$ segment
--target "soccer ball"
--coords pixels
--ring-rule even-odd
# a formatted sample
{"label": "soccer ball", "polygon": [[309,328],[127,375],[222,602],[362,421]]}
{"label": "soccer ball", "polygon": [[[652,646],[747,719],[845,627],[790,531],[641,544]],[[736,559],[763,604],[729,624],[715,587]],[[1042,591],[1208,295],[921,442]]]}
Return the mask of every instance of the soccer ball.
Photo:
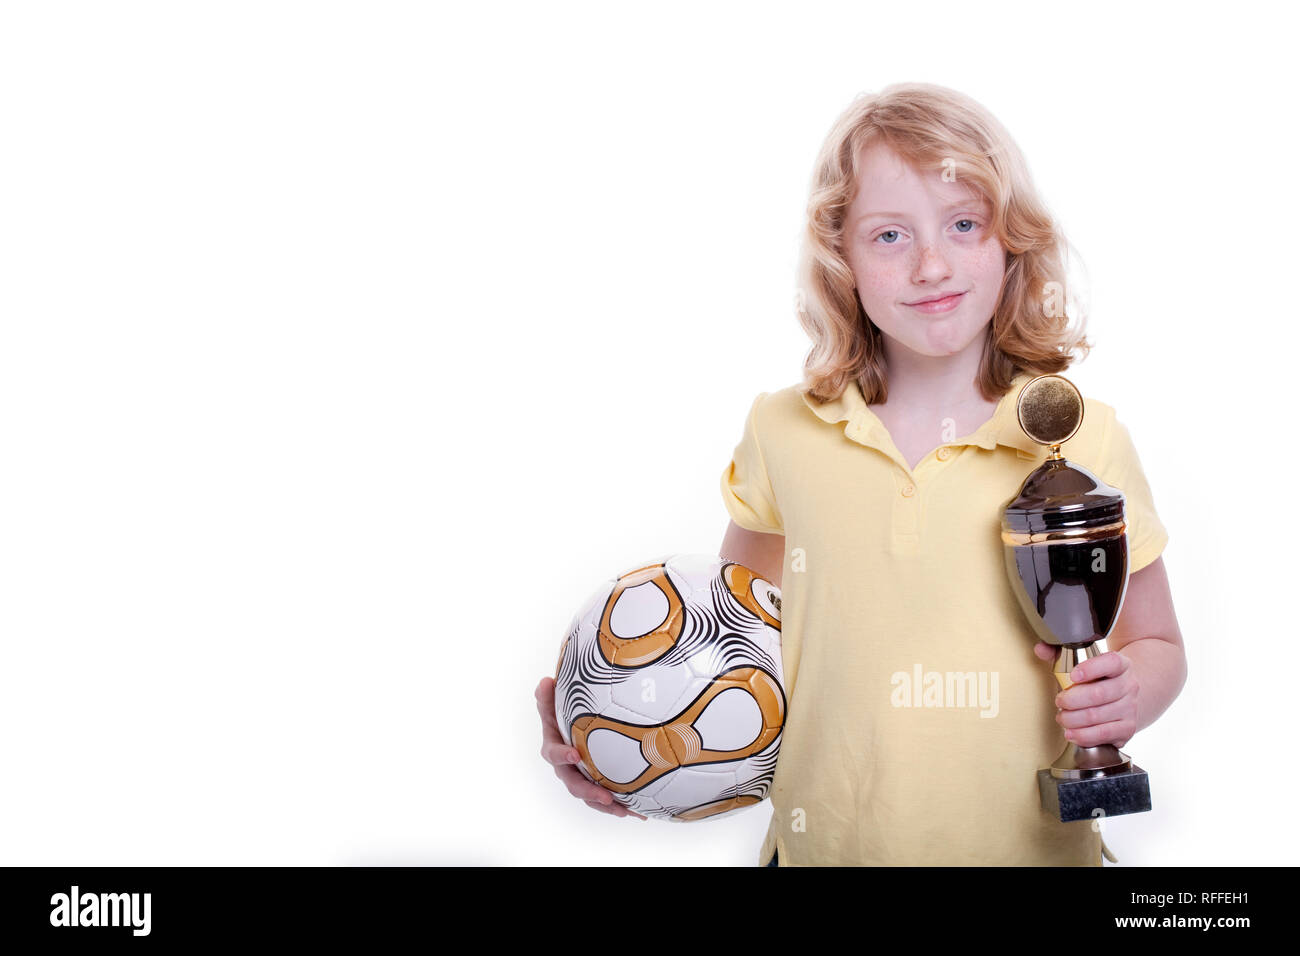
{"label": "soccer ball", "polygon": [[711,555],[669,555],[604,581],[570,622],[557,662],[555,704],[561,736],[582,755],[578,768],[587,778],[611,791],[621,805],[647,816],[679,821],[719,818],[757,804],[766,797],[775,770],[786,709],[780,638],[780,590],[750,569]]}

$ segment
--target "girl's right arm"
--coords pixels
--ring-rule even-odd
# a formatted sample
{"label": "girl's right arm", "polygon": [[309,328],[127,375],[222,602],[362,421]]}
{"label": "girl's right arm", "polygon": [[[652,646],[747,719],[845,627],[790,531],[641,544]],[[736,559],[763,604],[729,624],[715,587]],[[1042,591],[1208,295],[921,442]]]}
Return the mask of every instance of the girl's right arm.
{"label": "girl's right arm", "polygon": [[[644,820],[644,816],[615,803],[611,792],[591,782],[573,766],[579,761],[578,750],[564,743],[556,721],[554,697],[555,681],[551,676],[544,676],[534,692],[542,725],[541,757],[552,765],[557,775],[571,794],[596,810],[618,816],[634,816]],[[728,526],[719,550],[720,557],[749,568],[780,588],[783,568],[785,536],[748,531],[731,521]]]}
{"label": "girl's right arm", "polygon": [[730,521],[719,551],[721,557],[749,568],[774,585],[781,588],[785,550],[785,537],[781,535],[749,531]]}

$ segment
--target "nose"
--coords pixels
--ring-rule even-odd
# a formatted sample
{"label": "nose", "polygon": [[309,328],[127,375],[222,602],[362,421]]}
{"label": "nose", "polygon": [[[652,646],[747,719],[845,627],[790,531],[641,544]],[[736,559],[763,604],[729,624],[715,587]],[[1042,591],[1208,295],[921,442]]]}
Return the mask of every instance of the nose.
{"label": "nose", "polygon": [[938,240],[933,240],[920,245],[918,249],[916,266],[914,270],[914,280],[930,283],[941,281],[949,276],[951,269]]}

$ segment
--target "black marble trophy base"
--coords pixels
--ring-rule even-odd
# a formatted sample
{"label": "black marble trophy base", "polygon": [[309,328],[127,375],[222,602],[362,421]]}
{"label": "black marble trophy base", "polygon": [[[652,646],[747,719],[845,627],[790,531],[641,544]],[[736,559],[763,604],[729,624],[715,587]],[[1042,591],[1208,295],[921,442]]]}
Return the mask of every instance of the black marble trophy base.
{"label": "black marble trophy base", "polygon": [[1151,809],[1148,774],[1133,763],[1130,770],[1123,773],[1077,780],[1058,780],[1046,769],[1038,770],[1038,781],[1042,808],[1064,822],[1147,811]]}

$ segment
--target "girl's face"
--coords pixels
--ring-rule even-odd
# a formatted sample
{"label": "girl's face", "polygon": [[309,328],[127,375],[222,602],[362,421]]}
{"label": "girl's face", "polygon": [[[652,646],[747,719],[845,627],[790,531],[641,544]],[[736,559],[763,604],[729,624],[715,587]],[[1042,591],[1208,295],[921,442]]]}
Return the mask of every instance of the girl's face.
{"label": "girl's face", "polygon": [[[863,149],[859,188],[845,219],[845,250],[863,310],[885,335],[886,360],[899,347],[923,356],[942,357],[984,347],[982,337],[999,298],[1005,271],[1005,249],[989,230],[990,208],[975,190],[957,182],[947,182],[938,174],[922,174],[883,144],[875,143]],[[951,297],[935,304],[922,304],[939,296]]]}

